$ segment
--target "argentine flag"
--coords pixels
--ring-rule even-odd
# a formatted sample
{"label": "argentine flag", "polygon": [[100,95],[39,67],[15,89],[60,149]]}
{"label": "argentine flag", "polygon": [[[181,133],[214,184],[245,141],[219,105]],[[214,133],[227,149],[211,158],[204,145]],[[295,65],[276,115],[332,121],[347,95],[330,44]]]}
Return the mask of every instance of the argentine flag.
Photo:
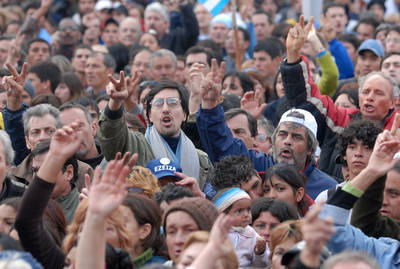
{"label": "argentine flag", "polygon": [[219,14],[229,1],[230,0],[198,0],[198,2],[202,4],[214,17]]}

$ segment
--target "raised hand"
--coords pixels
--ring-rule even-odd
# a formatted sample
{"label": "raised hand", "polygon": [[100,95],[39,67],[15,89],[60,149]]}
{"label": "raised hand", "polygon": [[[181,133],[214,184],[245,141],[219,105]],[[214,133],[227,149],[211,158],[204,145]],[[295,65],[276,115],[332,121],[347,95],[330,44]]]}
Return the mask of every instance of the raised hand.
{"label": "raised hand", "polygon": [[231,230],[232,224],[232,217],[223,213],[218,216],[211,230],[209,242],[214,248],[219,257],[223,257],[230,253],[232,250],[232,246],[230,245],[225,244],[230,228]]}
{"label": "raised hand", "polygon": [[266,243],[267,243],[265,239],[260,237],[257,237],[256,240],[256,244],[254,249],[254,253],[257,255],[262,255],[266,250]]}
{"label": "raised hand", "polygon": [[219,103],[221,90],[222,85],[221,84],[223,76],[225,72],[225,62],[222,62],[220,66],[218,66],[216,59],[212,59],[211,70],[203,80],[201,83],[202,106],[204,109],[211,109],[215,107]]}
{"label": "raised hand", "polygon": [[125,79],[124,73],[122,70],[120,73],[120,78],[121,79],[117,80],[110,74],[108,77],[110,81],[106,88],[108,96],[109,95],[110,96],[109,107],[112,110],[118,110],[123,104],[129,95],[126,82]]}
{"label": "raised hand", "polygon": [[175,181],[175,185],[181,186],[186,188],[190,190],[194,195],[200,197],[205,198],[205,194],[201,191],[197,181],[195,178],[187,176],[184,173],[176,172],[174,174],[179,177],[181,178],[181,180],[176,182]]}
{"label": "raised hand", "polygon": [[382,176],[388,172],[392,168],[394,164],[397,160],[392,160],[395,154],[400,151],[400,138],[396,134],[399,127],[400,121],[400,115],[397,113],[394,120],[391,131],[385,130],[383,133],[379,134],[375,142],[374,148],[369,160],[367,167],[368,171],[372,172],[378,177]]}
{"label": "raised hand", "polygon": [[290,63],[296,62],[300,57],[300,51],[306,40],[311,29],[313,25],[313,17],[311,17],[307,24],[308,25],[304,25],[304,17],[305,16],[301,15],[299,21],[296,25],[297,26],[292,27],[289,32],[286,40],[287,56],[287,62]]}
{"label": "raised hand", "polygon": [[20,58],[20,51],[22,44],[25,39],[26,35],[21,33],[17,33],[16,37],[13,39],[12,39],[10,43],[6,62],[9,63],[14,66]]}
{"label": "raised hand", "polygon": [[7,76],[3,77],[2,82],[2,86],[6,89],[7,93],[7,108],[14,111],[20,109],[22,102],[22,95],[24,88],[26,79],[27,69],[27,63],[24,63],[20,75],[16,70],[10,63],[5,64],[11,73],[11,76]]}
{"label": "raised hand", "polygon": [[83,140],[81,131],[79,131],[79,122],[75,120],[72,124],[64,126],[56,131],[52,137],[50,145],[49,153],[52,156],[59,157],[66,160],[78,151],[80,147]]}
{"label": "raised hand", "polygon": [[133,75],[133,76],[126,78],[126,85],[128,93],[128,95],[125,101],[125,105],[128,111],[129,110],[130,110],[137,105],[138,101],[137,99],[138,97],[139,84],[141,77],[141,76],[136,70]]}
{"label": "raised hand", "polygon": [[304,241],[305,239],[306,244],[305,248],[301,251],[300,257],[301,261],[306,265],[310,267],[319,267],[320,263],[319,258],[323,248],[326,243],[331,237],[334,234],[335,230],[333,226],[333,218],[322,219],[318,217],[322,209],[322,204],[316,204],[306,215],[301,221],[301,228]]}
{"label": "raised hand", "polygon": [[262,113],[265,109],[267,105],[268,104],[260,104],[261,97],[262,93],[260,89],[259,88],[254,91],[256,92],[252,91],[246,92],[243,96],[241,100],[241,108],[246,111],[256,119],[260,117]]}

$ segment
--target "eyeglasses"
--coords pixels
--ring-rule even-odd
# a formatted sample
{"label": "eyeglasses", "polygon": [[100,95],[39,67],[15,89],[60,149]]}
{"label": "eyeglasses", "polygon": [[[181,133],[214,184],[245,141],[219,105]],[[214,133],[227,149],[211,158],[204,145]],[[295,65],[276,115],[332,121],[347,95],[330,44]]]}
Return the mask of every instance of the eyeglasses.
{"label": "eyeglasses", "polygon": [[265,135],[263,134],[258,134],[255,139],[257,142],[262,143],[266,142],[266,141],[270,138]]}
{"label": "eyeglasses", "polygon": [[400,38],[386,38],[385,41],[385,43],[393,42],[394,43],[400,43]]}
{"label": "eyeglasses", "polygon": [[165,101],[169,108],[173,109],[177,108],[180,104],[181,100],[177,97],[169,97],[167,98],[161,98],[153,99],[151,103],[151,107],[154,109],[161,109],[163,106]]}
{"label": "eyeglasses", "polygon": [[76,26],[64,26],[66,27],[61,27],[58,29],[62,32],[64,32],[68,30],[73,31],[78,31],[79,28]]}

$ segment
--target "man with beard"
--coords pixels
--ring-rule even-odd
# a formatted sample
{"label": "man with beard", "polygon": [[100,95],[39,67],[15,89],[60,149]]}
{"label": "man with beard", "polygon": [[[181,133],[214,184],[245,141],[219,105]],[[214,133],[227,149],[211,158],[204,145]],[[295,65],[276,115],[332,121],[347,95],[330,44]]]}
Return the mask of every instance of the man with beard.
{"label": "man with beard", "polygon": [[251,149],[248,149],[243,141],[238,138],[234,138],[230,130],[225,121],[223,108],[218,102],[218,94],[207,94],[207,91],[213,91],[219,93],[218,87],[202,87],[203,95],[202,107],[197,114],[197,124],[203,146],[212,161],[216,162],[228,155],[247,155],[253,162],[255,169],[259,172],[263,172],[276,163],[286,163],[294,165],[300,171],[304,172],[307,178],[306,191],[309,196],[314,199],[319,193],[336,185],[336,181],[315,167],[315,153],[318,143],[316,139],[317,131],[318,126],[314,117],[307,111],[300,109],[293,109],[288,111],[283,114],[279,123],[272,136],[272,156],[264,153],[258,153]]}
{"label": "man with beard", "polygon": [[92,117],[91,116],[89,110],[85,107],[79,104],[70,102],[64,104],[59,108],[60,112],[60,118],[63,125],[70,125],[78,119],[79,121],[79,127],[83,138],[81,146],[76,155],[80,160],[90,165],[93,169],[102,162],[104,158],[101,153],[100,146],[97,146],[94,139],[95,135],[94,131],[96,127],[94,126]]}
{"label": "man with beard", "polygon": [[157,158],[168,158],[181,166],[184,174],[196,178],[201,190],[202,190],[205,184],[207,173],[211,167],[207,154],[195,148],[194,144],[186,135],[181,128],[182,123],[185,122],[189,114],[188,99],[183,85],[169,80],[160,82],[150,90],[146,98],[146,111],[147,117],[150,123],[147,129],[145,137],[141,132],[134,132],[129,130],[126,124],[123,105],[128,95],[128,91],[124,82],[124,78],[122,75],[119,83],[110,77],[112,84],[107,85],[107,91],[110,96],[109,103],[100,115],[98,136],[103,154],[107,160],[113,159],[118,151],[124,154],[127,150],[132,153],[138,153],[138,158],[137,165],[145,166],[150,161]]}
{"label": "man with beard", "polygon": [[60,48],[58,52],[55,54],[61,54],[68,58],[70,60],[72,59],[73,53],[81,38],[81,32],[80,32],[78,24],[75,23],[73,19],[69,18],[65,18],[60,22],[59,26],[60,38],[59,44],[60,42]]}

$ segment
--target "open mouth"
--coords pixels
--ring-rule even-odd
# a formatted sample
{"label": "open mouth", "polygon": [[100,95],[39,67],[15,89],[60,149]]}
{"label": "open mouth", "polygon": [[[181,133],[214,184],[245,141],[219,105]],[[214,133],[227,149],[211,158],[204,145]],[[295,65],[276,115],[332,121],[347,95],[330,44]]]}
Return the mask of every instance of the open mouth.
{"label": "open mouth", "polygon": [[291,150],[287,149],[283,149],[282,151],[281,149],[280,155],[281,157],[288,158],[292,158],[293,154]]}
{"label": "open mouth", "polygon": [[368,113],[373,113],[375,111],[375,107],[371,105],[367,104],[364,105],[364,110]]}
{"label": "open mouth", "polygon": [[170,126],[172,124],[172,120],[171,117],[167,116],[165,117],[163,117],[161,121],[164,126]]}

